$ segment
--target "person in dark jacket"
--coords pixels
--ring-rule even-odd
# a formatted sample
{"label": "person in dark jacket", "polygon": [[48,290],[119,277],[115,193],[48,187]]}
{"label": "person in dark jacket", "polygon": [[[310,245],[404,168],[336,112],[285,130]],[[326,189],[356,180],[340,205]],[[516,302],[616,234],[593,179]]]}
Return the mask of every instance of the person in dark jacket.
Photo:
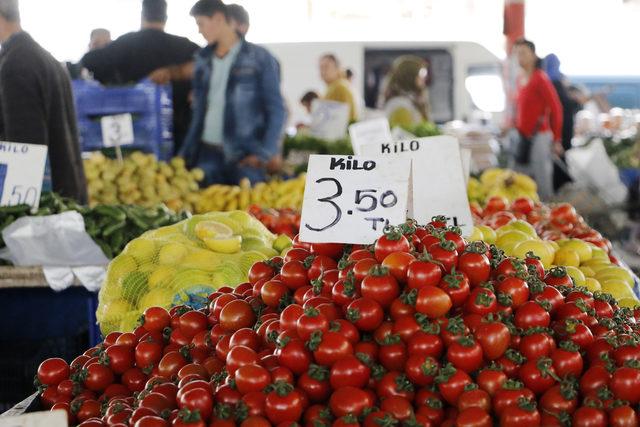
{"label": "person in dark jacket", "polygon": [[[555,54],[550,54],[545,57],[543,62],[545,70],[557,93],[563,108],[562,145],[565,152],[572,147],[572,141],[574,134],[575,115],[581,108],[577,101],[570,96],[564,81],[564,77],[560,70],[560,62],[558,58]],[[564,165],[564,168],[554,162],[553,179],[553,183],[554,191],[556,191],[565,184],[572,181],[571,177],[565,172],[566,164],[564,158],[564,154],[559,158]]]}
{"label": "person in dark jacket", "polygon": [[93,73],[94,78],[104,84],[127,84],[136,82],[149,76],[157,83],[163,84],[171,82],[173,93],[174,134],[175,150],[179,149],[189,125],[191,112],[188,98],[191,87],[193,56],[201,47],[186,38],[166,33],[164,30],[167,19],[167,0],[143,0],[142,7],[141,30],[123,35],[103,48],[90,51],[81,60],[82,65]]}
{"label": "person in dark jacket", "polygon": [[0,138],[4,141],[48,145],[48,159],[51,171],[52,189],[61,195],[72,198],[82,203],[87,202],[87,189],[81,156],[74,104],[69,77],[61,64],[21,28],[18,0],[0,0],[0,43],[2,48],[0,52]]}
{"label": "person in dark jacket", "polygon": [[180,153],[192,167],[196,165],[205,170],[205,183],[236,183],[243,178],[248,178],[251,182],[264,181],[266,173],[277,168],[286,118],[286,111],[280,88],[279,66],[276,60],[268,51],[241,38],[230,24],[227,8],[221,0],[199,0],[190,11],[201,33],[210,45],[197,53],[193,85],[193,117],[189,131]]}

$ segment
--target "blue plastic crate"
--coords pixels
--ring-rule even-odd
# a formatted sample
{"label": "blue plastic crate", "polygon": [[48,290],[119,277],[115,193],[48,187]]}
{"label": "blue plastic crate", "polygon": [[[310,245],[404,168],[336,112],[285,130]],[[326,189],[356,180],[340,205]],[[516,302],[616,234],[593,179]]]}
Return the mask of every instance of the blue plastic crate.
{"label": "blue plastic crate", "polygon": [[0,316],[0,370],[0,412],[9,408],[34,391],[33,379],[39,364],[45,359],[51,357],[60,357],[70,362],[90,347],[98,343],[101,339],[96,323],[95,312],[97,304],[97,295],[79,287],[73,287],[60,292],[55,292],[49,288],[13,288],[0,290],[0,297],[3,302],[3,310]]}
{"label": "blue plastic crate", "polygon": [[95,151],[103,148],[103,140],[100,119],[105,116],[128,113],[132,115],[134,135],[134,143],[125,147],[129,149],[133,149],[155,154],[160,159],[165,160],[171,157],[173,152],[173,137],[172,122],[173,118],[172,95],[170,85],[160,86],[146,80],[132,86],[106,87],[94,81],[74,80],[73,87],[81,146],[83,151]]}

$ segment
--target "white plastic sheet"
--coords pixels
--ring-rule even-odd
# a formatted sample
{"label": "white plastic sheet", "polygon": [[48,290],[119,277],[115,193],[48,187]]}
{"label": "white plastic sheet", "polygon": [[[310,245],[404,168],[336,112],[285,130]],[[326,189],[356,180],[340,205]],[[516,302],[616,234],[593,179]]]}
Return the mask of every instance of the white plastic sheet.
{"label": "white plastic sheet", "polygon": [[570,174],[575,181],[590,187],[596,189],[599,197],[609,204],[616,204],[623,203],[627,196],[627,189],[620,179],[618,170],[608,156],[601,140],[595,139],[585,147],[575,148],[568,150],[565,155]]}
{"label": "white plastic sheet", "polygon": [[2,235],[9,252],[9,259],[17,266],[42,266],[45,277],[50,286],[56,290],[65,289],[73,283],[76,277],[88,290],[95,291],[99,288],[105,273],[105,267],[109,261],[100,248],[86,232],[83,218],[81,214],[75,211],[69,211],[60,214],[40,217],[26,217],[20,218],[3,230]]}

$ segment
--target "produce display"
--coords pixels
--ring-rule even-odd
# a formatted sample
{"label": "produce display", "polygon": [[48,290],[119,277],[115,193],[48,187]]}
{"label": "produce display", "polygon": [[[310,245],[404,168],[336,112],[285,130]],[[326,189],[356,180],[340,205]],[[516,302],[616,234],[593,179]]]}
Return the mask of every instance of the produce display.
{"label": "produce display", "polygon": [[525,197],[536,201],[538,200],[537,185],[533,179],[526,175],[518,173],[508,169],[493,168],[483,171],[479,178],[470,177],[467,187],[468,197],[470,202],[481,203],[493,196],[505,197],[508,201],[512,201],[518,198]]}
{"label": "produce display", "polygon": [[248,179],[243,179],[238,186],[232,186],[216,184],[202,190],[198,201],[195,206],[196,213],[204,213],[212,211],[226,211],[239,209],[244,210],[251,205],[256,205],[265,208],[272,208],[279,209],[286,208],[301,209],[306,176],[302,174],[292,179],[286,180],[274,179],[270,181],[258,183],[252,187]]}
{"label": "produce display", "polygon": [[[409,222],[389,229],[370,247],[295,242],[284,256],[254,263],[248,273],[248,282],[214,291],[201,311],[178,305],[169,311],[156,307],[146,309],[134,333],[109,332],[104,341],[68,364],[60,359],[46,359],[37,370],[41,403],[47,408],[66,410],[70,423],[85,426],[278,426],[283,425],[328,426],[565,426],[637,426],[640,398],[640,349],[637,338],[640,312],[623,307],[607,293],[592,292],[534,258],[516,259],[481,241],[469,243],[437,217],[424,228]],[[581,258],[584,246],[571,247]]]}
{"label": "produce display", "polygon": [[127,156],[123,162],[106,157],[97,151],[84,161],[85,174],[87,179],[90,205],[103,204],[110,205],[117,204],[138,205],[149,207],[162,203],[174,211],[183,211],[194,212],[193,206],[199,201],[199,183],[204,177],[203,171],[199,169],[186,170],[184,159],[177,157],[172,159],[168,162],[158,161],[153,154],[145,154],[141,152],[134,152]]}
{"label": "produce display", "polygon": [[488,243],[494,244],[508,255],[524,259],[532,256],[538,258],[547,269],[558,266],[563,269],[553,269],[559,277],[569,276],[576,285],[585,287],[591,291],[604,291],[614,296],[622,306],[633,307],[639,302],[634,291],[635,282],[633,277],[626,268],[617,265],[618,260],[610,255],[611,243],[598,232],[589,227],[570,204],[565,203],[553,205],[535,204],[530,199],[520,198],[509,204],[505,198],[493,197],[488,200],[485,209],[475,209],[475,228],[470,240],[483,240]]}
{"label": "produce display", "polygon": [[199,307],[207,302],[207,296],[222,286],[229,285],[233,286],[247,280],[247,272],[254,263],[276,255],[290,245],[291,240],[285,236],[277,238],[246,211],[216,212],[195,216],[173,225],[149,231],[127,244],[122,253],[112,260],[108,267],[105,281],[99,293],[99,306],[96,317],[104,334],[117,330],[132,331],[144,309],[153,306],[169,307],[173,305],[186,304]]}
{"label": "produce display", "polygon": [[290,208],[278,209],[274,209],[270,208],[264,209],[254,205],[250,207],[248,211],[262,223],[272,232],[276,234],[284,234],[292,238],[298,233],[300,226],[301,215],[299,210],[289,209]]}
{"label": "produce display", "polygon": [[125,245],[145,232],[163,226],[173,224],[186,218],[186,213],[175,214],[162,204],[147,208],[138,206],[118,205],[109,206],[101,205],[90,207],[80,205],[73,200],[61,197],[54,193],[43,193],[40,200],[39,209],[32,214],[30,205],[21,205],[6,207],[0,207],[0,247],[5,247],[1,234],[3,229],[20,217],[33,215],[38,216],[57,214],[72,210],[79,212],[84,218],[86,231],[101,248],[106,256],[110,259],[121,252]]}

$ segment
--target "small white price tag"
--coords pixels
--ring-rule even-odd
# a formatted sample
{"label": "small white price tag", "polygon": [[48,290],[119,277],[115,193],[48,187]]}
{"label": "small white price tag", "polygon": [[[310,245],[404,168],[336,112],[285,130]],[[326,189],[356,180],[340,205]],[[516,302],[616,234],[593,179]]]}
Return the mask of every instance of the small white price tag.
{"label": "small white price tag", "polygon": [[356,244],[369,244],[382,235],[385,226],[402,224],[406,219],[406,211],[411,160],[407,158],[390,158],[392,157],[312,155],[309,160],[301,219],[300,238],[303,242],[318,243],[330,242]]}
{"label": "small white price tag", "polygon": [[355,123],[349,126],[349,133],[353,150],[356,155],[360,155],[360,146],[367,144],[377,144],[390,141],[392,138],[388,120],[383,117],[379,118]]}
{"label": "small white price tag", "polygon": [[134,140],[134,131],[133,129],[132,114],[124,114],[105,116],[101,118],[101,127],[104,147],[113,147],[133,144]]}
{"label": "small white price tag", "polygon": [[458,140],[450,136],[437,136],[371,145],[363,146],[364,155],[373,156],[386,156],[412,159],[412,191],[409,214],[420,223],[427,223],[434,215],[444,215],[450,218],[450,224],[460,226],[464,236],[470,236],[473,230],[473,224],[467,196],[462,160]]}
{"label": "small white price tag", "polygon": [[57,410],[53,411],[48,411],[28,413],[23,415],[17,416],[0,417],[0,427],[67,427],[68,425],[67,415],[65,411],[61,410]]}
{"label": "small white price tag", "polygon": [[28,204],[34,208],[38,208],[44,174],[48,148],[44,145],[26,144],[0,141],[0,206],[9,206],[21,204]]}
{"label": "small white price tag", "polygon": [[315,137],[328,140],[337,140],[345,137],[349,120],[349,104],[333,101],[317,99],[313,101],[311,109],[311,116],[310,133]]}

